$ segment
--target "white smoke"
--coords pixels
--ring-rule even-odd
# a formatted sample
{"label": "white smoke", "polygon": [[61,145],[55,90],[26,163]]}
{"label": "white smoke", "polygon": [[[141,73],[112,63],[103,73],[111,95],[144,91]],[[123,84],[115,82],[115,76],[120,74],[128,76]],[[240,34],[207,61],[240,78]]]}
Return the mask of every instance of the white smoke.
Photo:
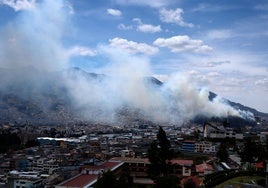
{"label": "white smoke", "polygon": [[[190,119],[198,115],[202,115],[208,117],[225,117],[229,115],[243,117],[249,115],[244,112],[236,110],[217,97],[212,101],[208,100],[209,92],[207,89],[197,89],[201,86],[195,86],[187,76],[178,74],[172,76],[161,87],[150,83],[147,79],[153,74],[150,69],[150,59],[144,56],[131,54],[108,46],[103,45],[98,47],[98,55],[104,56],[107,61],[104,66],[96,71],[105,74],[94,79],[89,77],[89,75],[81,71],[66,71],[63,79],[63,83],[71,97],[71,101],[78,113],[82,114],[84,119],[99,122],[118,122],[118,113],[127,110],[132,109],[144,118],[159,123],[172,123],[178,124]],[[70,53],[70,48],[64,47],[63,43],[64,33],[67,33],[71,28],[69,8],[69,4],[65,5],[63,0],[44,0],[35,4],[35,8],[28,11],[22,11],[14,22],[11,22],[0,29],[0,67],[15,68],[28,66],[32,66],[40,70],[54,71],[68,69],[71,56]],[[33,76],[31,79],[39,79],[40,77]],[[86,51],[90,56],[96,54]]]}
{"label": "white smoke", "polygon": [[67,32],[68,13],[64,6],[63,1],[46,0],[35,4],[36,6],[33,10],[19,12],[15,21],[9,23],[0,30],[0,63],[1,67],[6,67],[10,68],[28,66],[33,66],[39,69],[53,70],[57,69],[61,69],[65,66],[68,59],[65,48],[64,49],[61,41],[63,34]]}

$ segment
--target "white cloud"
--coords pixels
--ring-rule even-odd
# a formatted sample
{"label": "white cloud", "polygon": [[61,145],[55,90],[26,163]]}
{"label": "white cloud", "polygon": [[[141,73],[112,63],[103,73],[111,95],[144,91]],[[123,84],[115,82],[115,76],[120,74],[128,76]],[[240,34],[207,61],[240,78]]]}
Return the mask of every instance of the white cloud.
{"label": "white cloud", "polygon": [[224,61],[211,61],[200,63],[196,63],[196,66],[208,68],[212,68],[226,64],[230,64],[231,62],[226,60]]}
{"label": "white cloud", "polygon": [[150,24],[143,24],[141,20],[142,19],[136,18],[134,18],[133,21],[135,21],[137,24],[137,31],[139,31],[147,33],[153,33],[160,32],[162,30],[160,25],[155,26]]}
{"label": "white cloud", "polygon": [[121,16],[122,14],[123,13],[119,10],[115,9],[107,9],[107,13],[114,16]]}
{"label": "white cloud", "polygon": [[164,8],[160,10],[160,19],[162,22],[169,23],[173,23],[183,27],[192,27],[195,26],[191,23],[188,23],[184,22],[182,15],[184,13],[182,9],[178,8],[174,10],[172,9],[168,10]]}
{"label": "white cloud", "polygon": [[196,6],[196,7],[191,10],[193,12],[218,12],[222,11],[233,10],[239,9],[242,7],[236,6],[226,5],[218,4],[220,5],[215,4],[201,3]]}
{"label": "white cloud", "polygon": [[137,28],[137,30],[143,32],[147,33],[151,33],[160,32],[161,31],[161,27],[160,25],[156,26],[155,26],[148,24],[142,24],[141,26],[140,24]]}
{"label": "white cloud", "polygon": [[35,1],[36,0],[0,0],[0,4],[3,4],[9,6],[15,10],[15,11],[26,10],[31,10],[35,9],[36,6]]}
{"label": "white cloud", "polygon": [[268,77],[264,77],[264,78],[257,79],[255,82],[255,85],[259,86],[263,86],[267,88],[268,90]]}
{"label": "white cloud", "polygon": [[69,10],[69,14],[73,15],[75,12],[72,5],[70,3],[66,2],[66,6]]}
{"label": "white cloud", "polygon": [[209,31],[208,32],[206,38],[207,36],[207,38],[212,40],[217,39],[227,39],[233,36],[232,32],[229,30],[211,30]]}
{"label": "white cloud", "polygon": [[254,9],[258,10],[267,11],[268,11],[268,4],[259,4],[255,6]]}
{"label": "white cloud", "polygon": [[115,2],[121,5],[134,5],[143,6],[147,6],[155,8],[164,7],[170,5],[172,2],[172,0],[155,0],[151,1],[137,0],[115,0]]}
{"label": "white cloud", "polygon": [[133,26],[131,25],[125,25],[121,23],[118,25],[118,29],[123,30],[129,30],[133,29]]}
{"label": "white cloud", "polygon": [[184,36],[174,36],[170,38],[164,39],[166,38],[159,38],[154,41],[154,45],[161,47],[165,47],[169,48],[172,52],[179,52],[186,51],[198,53],[204,53],[212,51],[212,48],[207,45],[204,45],[202,40],[194,40],[190,38],[186,35],[182,35]]}
{"label": "white cloud", "polygon": [[82,46],[76,46],[72,47],[70,50],[69,48],[68,55],[71,56],[95,56],[96,54],[96,52],[86,47]]}
{"label": "white cloud", "polygon": [[139,43],[132,41],[128,41],[128,40],[116,37],[116,38],[111,39],[109,40],[110,44],[110,46],[125,50],[130,53],[135,54],[140,53],[150,55],[156,54],[158,52],[158,48],[150,46],[150,45],[143,43]]}

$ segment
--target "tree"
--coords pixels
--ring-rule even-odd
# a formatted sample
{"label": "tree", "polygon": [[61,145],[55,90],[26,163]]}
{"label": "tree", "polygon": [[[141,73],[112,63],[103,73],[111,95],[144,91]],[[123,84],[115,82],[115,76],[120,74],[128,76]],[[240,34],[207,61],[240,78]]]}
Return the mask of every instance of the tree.
{"label": "tree", "polygon": [[40,146],[40,144],[37,139],[30,139],[32,140],[28,140],[25,145],[26,148],[38,146]]}
{"label": "tree", "polygon": [[112,188],[116,188],[118,187],[116,178],[114,174],[110,170],[108,171],[103,173],[101,177],[99,178],[94,187],[95,188],[104,188],[108,187]]}
{"label": "tree", "polygon": [[193,179],[189,178],[191,179],[188,179],[184,182],[183,187],[186,188],[196,188],[197,187]]}
{"label": "tree", "polygon": [[130,186],[129,179],[129,178],[126,174],[122,174],[117,181],[116,177],[112,171],[108,170],[108,171],[103,173],[99,178],[94,187],[95,188],[108,188],[106,187],[113,188],[126,188]]}
{"label": "tree", "polygon": [[216,155],[217,155],[217,156],[221,163],[222,162],[227,162],[227,161],[229,157],[229,156],[226,145],[224,145],[226,144],[222,142],[220,145],[219,149]]}
{"label": "tree", "polygon": [[259,151],[257,145],[254,141],[253,143],[250,138],[247,138],[245,143],[243,151],[241,153],[241,160],[244,162],[248,162],[252,163],[256,161],[254,160],[258,157]]}
{"label": "tree", "polygon": [[168,176],[166,176],[160,177],[155,180],[156,185],[153,187],[158,188],[180,188],[180,186],[178,184],[180,179],[176,176],[172,175]]}
{"label": "tree", "polygon": [[4,131],[0,132],[0,153],[3,153],[8,151],[9,150],[18,149],[20,147],[21,143],[21,141],[19,137],[16,133],[12,133],[9,131]]}
{"label": "tree", "polygon": [[158,177],[165,176],[167,176],[172,169],[172,166],[170,160],[172,159],[173,155],[173,150],[171,150],[171,147],[170,142],[167,138],[166,134],[162,127],[160,127],[157,136],[157,140],[153,141],[150,146],[148,150],[148,157],[151,164],[150,164],[148,168],[148,175],[154,179]]}

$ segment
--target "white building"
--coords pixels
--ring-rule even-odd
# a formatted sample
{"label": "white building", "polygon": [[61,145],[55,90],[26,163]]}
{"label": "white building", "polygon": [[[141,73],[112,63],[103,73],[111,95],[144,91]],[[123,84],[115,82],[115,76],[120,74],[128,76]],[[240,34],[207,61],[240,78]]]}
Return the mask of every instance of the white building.
{"label": "white building", "polygon": [[41,178],[39,173],[37,172],[31,171],[33,172],[21,172],[14,170],[9,173],[8,181],[8,185],[7,186],[11,188],[39,188],[43,187],[43,179]]}
{"label": "white building", "polygon": [[214,144],[213,146],[211,142],[202,141],[200,142],[196,142],[195,145],[195,152],[204,153],[215,153],[216,151],[216,147]]}
{"label": "white building", "polygon": [[35,160],[34,167],[33,165],[32,170],[40,172],[44,172],[44,171],[48,173],[49,174],[53,174],[53,172],[59,168],[59,165],[57,161],[55,160],[57,159],[52,159],[40,158],[39,160],[38,158],[36,162]]}
{"label": "white building", "polygon": [[204,124],[203,133],[204,138],[210,138],[221,139],[228,138],[243,139],[243,135],[244,134],[235,132],[232,128],[226,128],[222,126],[213,125],[209,123]]}

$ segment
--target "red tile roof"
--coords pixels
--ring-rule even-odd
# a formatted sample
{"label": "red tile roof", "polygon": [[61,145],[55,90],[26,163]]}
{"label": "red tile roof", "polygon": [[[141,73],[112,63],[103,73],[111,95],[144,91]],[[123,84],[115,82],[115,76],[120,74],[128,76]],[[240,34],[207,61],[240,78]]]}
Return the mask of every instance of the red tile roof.
{"label": "red tile roof", "polygon": [[[96,182],[98,177],[98,175],[96,174],[80,174],[60,184],[60,186],[70,187],[81,188],[85,186]],[[102,163],[104,164],[93,166],[95,165],[86,165],[82,167],[82,169],[86,169],[97,170],[97,171],[103,169],[109,169],[112,171],[123,164],[122,162],[114,161],[109,161],[107,162]]]}
{"label": "red tile roof", "polygon": [[184,140],[184,142],[193,143],[197,142],[196,141],[192,140]]}
{"label": "red tile roof", "polygon": [[114,170],[115,167],[116,169],[116,167],[121,165],[122,163],[123,162],[113,161],[110,161],[106,162],[102,163],[104,164],[98,165],[85,165],[80,168],[85,169],[90,169],[94,170],[107,169]]}
{"label": "red tile roof", "polygon": [[171,160],[171,162],[174,164],[178,164],[183,166],[184,165],[189,165],[189,166],[193,165],[193,160],[184,160],[179,159],[175,160]]}
{"label": "red tile roof", "polygon": [[254,166],[256,168],[263,169],[264,167],[263,162],[258,162],[260,163],[255,163]]}
{"label": "red tile roof", "polygon": [[214,171],[212,170],[214,170],[212,166],[212,165],[205,163],[197,165],[196,166],[196,172],[202,173],[206,170]]}
{"label": "red tile roof", "polygon": [[90,183],[91,183],[98,178],[98,175],[90,174],[82,174],[62,184],[61,185],[61,186],[72,187],[78,187],[80,188],[89,184]]}

